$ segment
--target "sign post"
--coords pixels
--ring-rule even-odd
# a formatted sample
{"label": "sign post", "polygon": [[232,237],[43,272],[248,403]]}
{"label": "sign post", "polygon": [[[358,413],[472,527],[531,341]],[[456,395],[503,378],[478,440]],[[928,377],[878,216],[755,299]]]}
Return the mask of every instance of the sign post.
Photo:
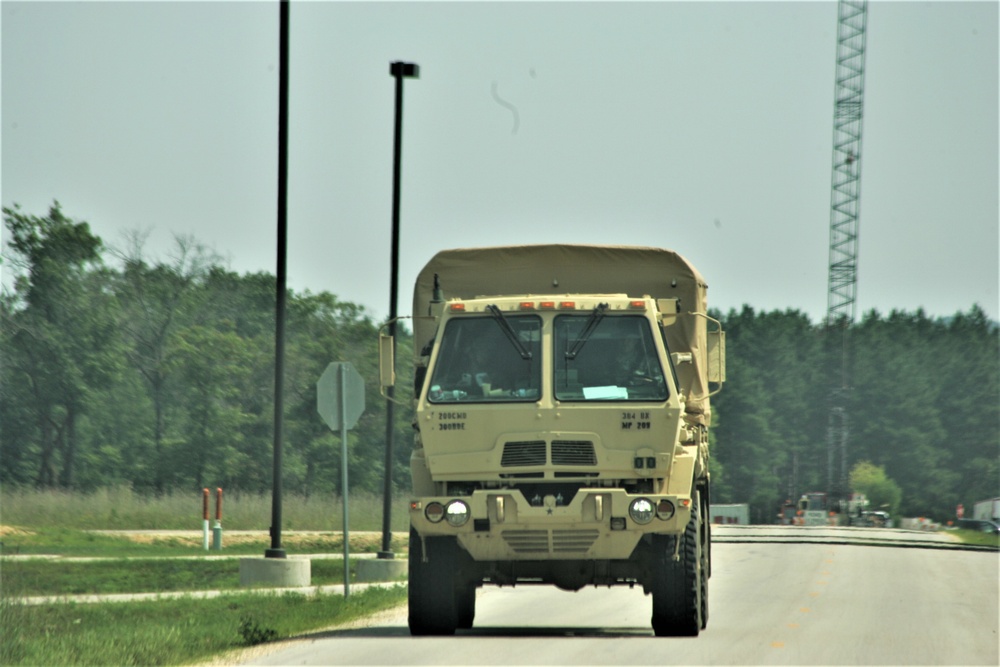
{"label": "sign post", "polygon": [[203,547],[205,551],[209,551],[209,495],[210,493],[208,488],[203,488]]}
{"label": "sign post", "polygon": [[222,494],[223,492],[221,487],[217,487],[216,491],[215,520],[213,528],[213,550],[222,551],[222,528],[221,524],[222,516]]}
{"label": "sign post", "polygon": [[342,468],[341,475],[343,515],[344,591],[345,598],[349,595],[349,532],[348,509],[348,468],[347,431],[355,426],[365,407],[364,380],[350,362],[331,362],[317,382],[317,410],[331,430],[340,430]]}

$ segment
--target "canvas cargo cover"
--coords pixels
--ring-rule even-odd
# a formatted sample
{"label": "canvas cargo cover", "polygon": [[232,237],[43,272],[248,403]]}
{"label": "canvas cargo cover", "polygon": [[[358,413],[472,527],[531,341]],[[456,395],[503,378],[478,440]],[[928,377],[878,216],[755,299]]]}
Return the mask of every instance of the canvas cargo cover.
{"label": "canvas cargo cover", "polygon": [[415,349],[420,350],[435,335],[435,324],[427,318],[436,273],[445,299],[469,299],[484,296],[525,295],[624,294],[631,297],[678,298],[680,302],[678,322],[667,330],[667,344],[672,352],[693,352],[694,363],[679,365],[678,375],[688,400],[687,411],[696,421],[708,425],[710,418],[708,398],[706,320],[690,313],[705,314],[707,285],[694,266],[678,253],[666,249],[632,246],[547,244],[443,250],[435,255],[419,274],[415,287],[413,305]]}

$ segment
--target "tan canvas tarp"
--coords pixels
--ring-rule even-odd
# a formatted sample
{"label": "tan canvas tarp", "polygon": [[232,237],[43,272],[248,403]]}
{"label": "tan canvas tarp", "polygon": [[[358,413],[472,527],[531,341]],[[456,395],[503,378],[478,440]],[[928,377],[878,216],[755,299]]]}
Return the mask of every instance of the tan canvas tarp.
{"label": "tan canvas tarp", "polygon": [[699,421],[707,424],[710,417],[708,402],[706,320],[688,313],[707,313],[706,284],[694,266],[679,254],[669,250],[647,247],[550,244],[443,250],[436,255],[419,274],[415,288],[413,304],[415,349],[420,350],[435,334],[433,322],[420,317],[428,314],[436,273],[445,299],[509,295],[625,294],[632,297],[679,298],[681,314],[675,325],[667,329],[667,344],[672,352],[693,352],[694,364],[680,364],[678,371],[682,386],[689,398],[687,409]]}

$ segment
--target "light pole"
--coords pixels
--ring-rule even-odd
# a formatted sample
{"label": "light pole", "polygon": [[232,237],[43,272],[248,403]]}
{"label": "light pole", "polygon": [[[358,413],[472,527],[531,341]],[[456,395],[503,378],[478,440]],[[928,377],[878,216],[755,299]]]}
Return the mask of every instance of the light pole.
{"label": "light pole", "polygon": [[282,515],[282,460],[283,438],[283,388],[284,372],[287,253],[288,93],[288,72],[289,0],[281,0],[279,15],[279,103],[277,245],[275,375],[272,508],[272,520],[270,528],[271,546],[265,552],[266,558],[287,558],[282,543],[281,529]]}
{"label": "light pole", "polygon": [[[419,78],[419,68],[417,64],[397,61],[390,64],[390,73],[395,79],[395,124],[393,180],[390,297],[388,334],[392,337],[395,346],[398,288],[399,220],[403,87],[403,78]],[[383,505],[383,524],[382,547],[378,554],[379,559],[393,559],[395,554],[391,551],[391,505],[394,435],[394,387],[388,387],[386,409],[386,436]]]}

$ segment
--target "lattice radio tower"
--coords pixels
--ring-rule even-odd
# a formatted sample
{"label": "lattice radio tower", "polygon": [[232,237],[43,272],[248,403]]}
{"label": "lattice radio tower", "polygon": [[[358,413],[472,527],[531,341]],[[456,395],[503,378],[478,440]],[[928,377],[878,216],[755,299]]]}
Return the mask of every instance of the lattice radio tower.
{"label": "lattice radio tower", "polygon": [[[855,319],[857,272],[858,232],[862,155],[861,151],[867,7],[867,0],[839,0],[834,114],[827,325],[841,328],[842,336],[840,386],[831,392],[828,428],[828,490],[832,496],[843,496],[847,491],[847,451],[849,424],[847,411],[849,330]],[[839,477],[836,463],[839,457]]]}

